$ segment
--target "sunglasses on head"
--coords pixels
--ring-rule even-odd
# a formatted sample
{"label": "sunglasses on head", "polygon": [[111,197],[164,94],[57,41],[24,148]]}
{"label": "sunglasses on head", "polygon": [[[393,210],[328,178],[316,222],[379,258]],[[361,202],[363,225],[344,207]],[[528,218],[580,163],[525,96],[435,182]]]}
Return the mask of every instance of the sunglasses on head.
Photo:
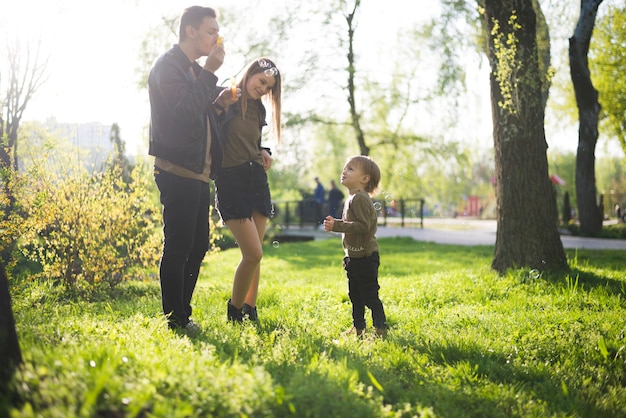
{"label": "sunglasses on head", "polygon": [[259,66],[263,69],[264,74],[269,77],[278,75],[279,72],[277,68],[272,64],[266,60],[264,59],[259,59],[257,62]]}

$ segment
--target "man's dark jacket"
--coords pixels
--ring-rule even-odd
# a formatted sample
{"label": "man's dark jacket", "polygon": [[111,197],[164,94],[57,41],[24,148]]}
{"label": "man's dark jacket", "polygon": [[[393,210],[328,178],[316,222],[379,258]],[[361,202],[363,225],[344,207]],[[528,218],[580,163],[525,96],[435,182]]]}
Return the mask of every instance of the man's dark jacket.
{"label": "man's dark jacket", "polygon": [[[149,75],[148,86],[151,111],[149,154],[169,161],[197,173],[201,173],[205,162],[207,139],[207,116],[210,120],[212,138],[211,143],[211,178],[214,178],[221,164],[222,156],[217,122],[212,103],[220,89],[216,87],[217,77],[210,72],[202,69],[198,63],[190,61],[178,45],[174,45],[171,49],[157,59]],[[196,78],[190,72],[190,68],[195,72]]]}

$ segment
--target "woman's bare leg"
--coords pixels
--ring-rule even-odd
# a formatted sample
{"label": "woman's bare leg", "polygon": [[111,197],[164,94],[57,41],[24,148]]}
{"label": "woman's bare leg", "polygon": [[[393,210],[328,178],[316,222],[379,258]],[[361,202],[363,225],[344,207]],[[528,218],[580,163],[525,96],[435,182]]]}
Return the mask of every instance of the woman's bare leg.
{"label": "woman's bare leg", "polygon": [[255,304],[258,291],[258,286],[260,267],[260,262],[262,258],[262,239],[264,232],[267,218],[262,216],[258,212],[254,212],[252,219],[235,219],[227,221],[226,224],[231,231],[241,251],[242,257],[236,270],[233,285],[231,299],[231,305],[238,309],[242,307],[244,302],[248,300],[248,295],[250,292]]}
{"label": "woman's bare leg", "polygon": [[[250,306],[255,307],[257,299],[258,293],[260,274],[260,263],[259,263],[251,281],[248,292],[246,295],[244,302]],[[253,212],[253,219],[257,230],[259,242],[262,244],[265,230],[267,222],[267,218],[263,216],[257,212]]]}

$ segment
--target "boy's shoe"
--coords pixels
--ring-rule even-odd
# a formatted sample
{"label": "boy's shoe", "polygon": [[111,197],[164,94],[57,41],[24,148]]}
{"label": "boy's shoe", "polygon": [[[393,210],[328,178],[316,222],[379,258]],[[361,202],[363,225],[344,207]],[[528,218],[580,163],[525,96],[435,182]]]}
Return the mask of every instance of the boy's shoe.
{"label": "boy's shoe", "polygon": [[258,317],[256,305],[254,308],[246,303],[243,304],[242,310],[243,316],[248,318],[251,321],[258,321]]}
{"label": "boy's shoe", "polygon": [[366,329],[360,329],[353,326],[347,330],[343,332],[343,335],[350,335],[355,334],[358,338],[362,338],[364,334],[365,330]]}
{"label": "boy's shoe", "polygon": [[387,335],[387,328],[383,328],[375,327],[375,332],[376,336],[380,338],[385,339]]}

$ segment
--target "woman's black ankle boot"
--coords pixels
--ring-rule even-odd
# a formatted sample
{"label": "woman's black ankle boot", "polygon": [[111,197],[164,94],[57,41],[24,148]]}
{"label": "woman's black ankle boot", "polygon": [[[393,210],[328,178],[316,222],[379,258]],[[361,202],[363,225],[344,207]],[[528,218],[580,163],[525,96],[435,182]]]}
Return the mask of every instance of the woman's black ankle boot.
{"label": "woman's black ankle boot", "polygon": [[244,316],[247,316],[250,321],[258,321],[258,319],[257,308],[251,306],[246,303],[243,304],[242,311]]}
{"label": "woman's black ankle boot", "polygon": [[227,304],[228,310],[227,308],[227,313],[228,321],[237,322],[242,322],[243,320],[243,313],[242,308],[238,309],[231,304],[231,300],[229,299]]}

